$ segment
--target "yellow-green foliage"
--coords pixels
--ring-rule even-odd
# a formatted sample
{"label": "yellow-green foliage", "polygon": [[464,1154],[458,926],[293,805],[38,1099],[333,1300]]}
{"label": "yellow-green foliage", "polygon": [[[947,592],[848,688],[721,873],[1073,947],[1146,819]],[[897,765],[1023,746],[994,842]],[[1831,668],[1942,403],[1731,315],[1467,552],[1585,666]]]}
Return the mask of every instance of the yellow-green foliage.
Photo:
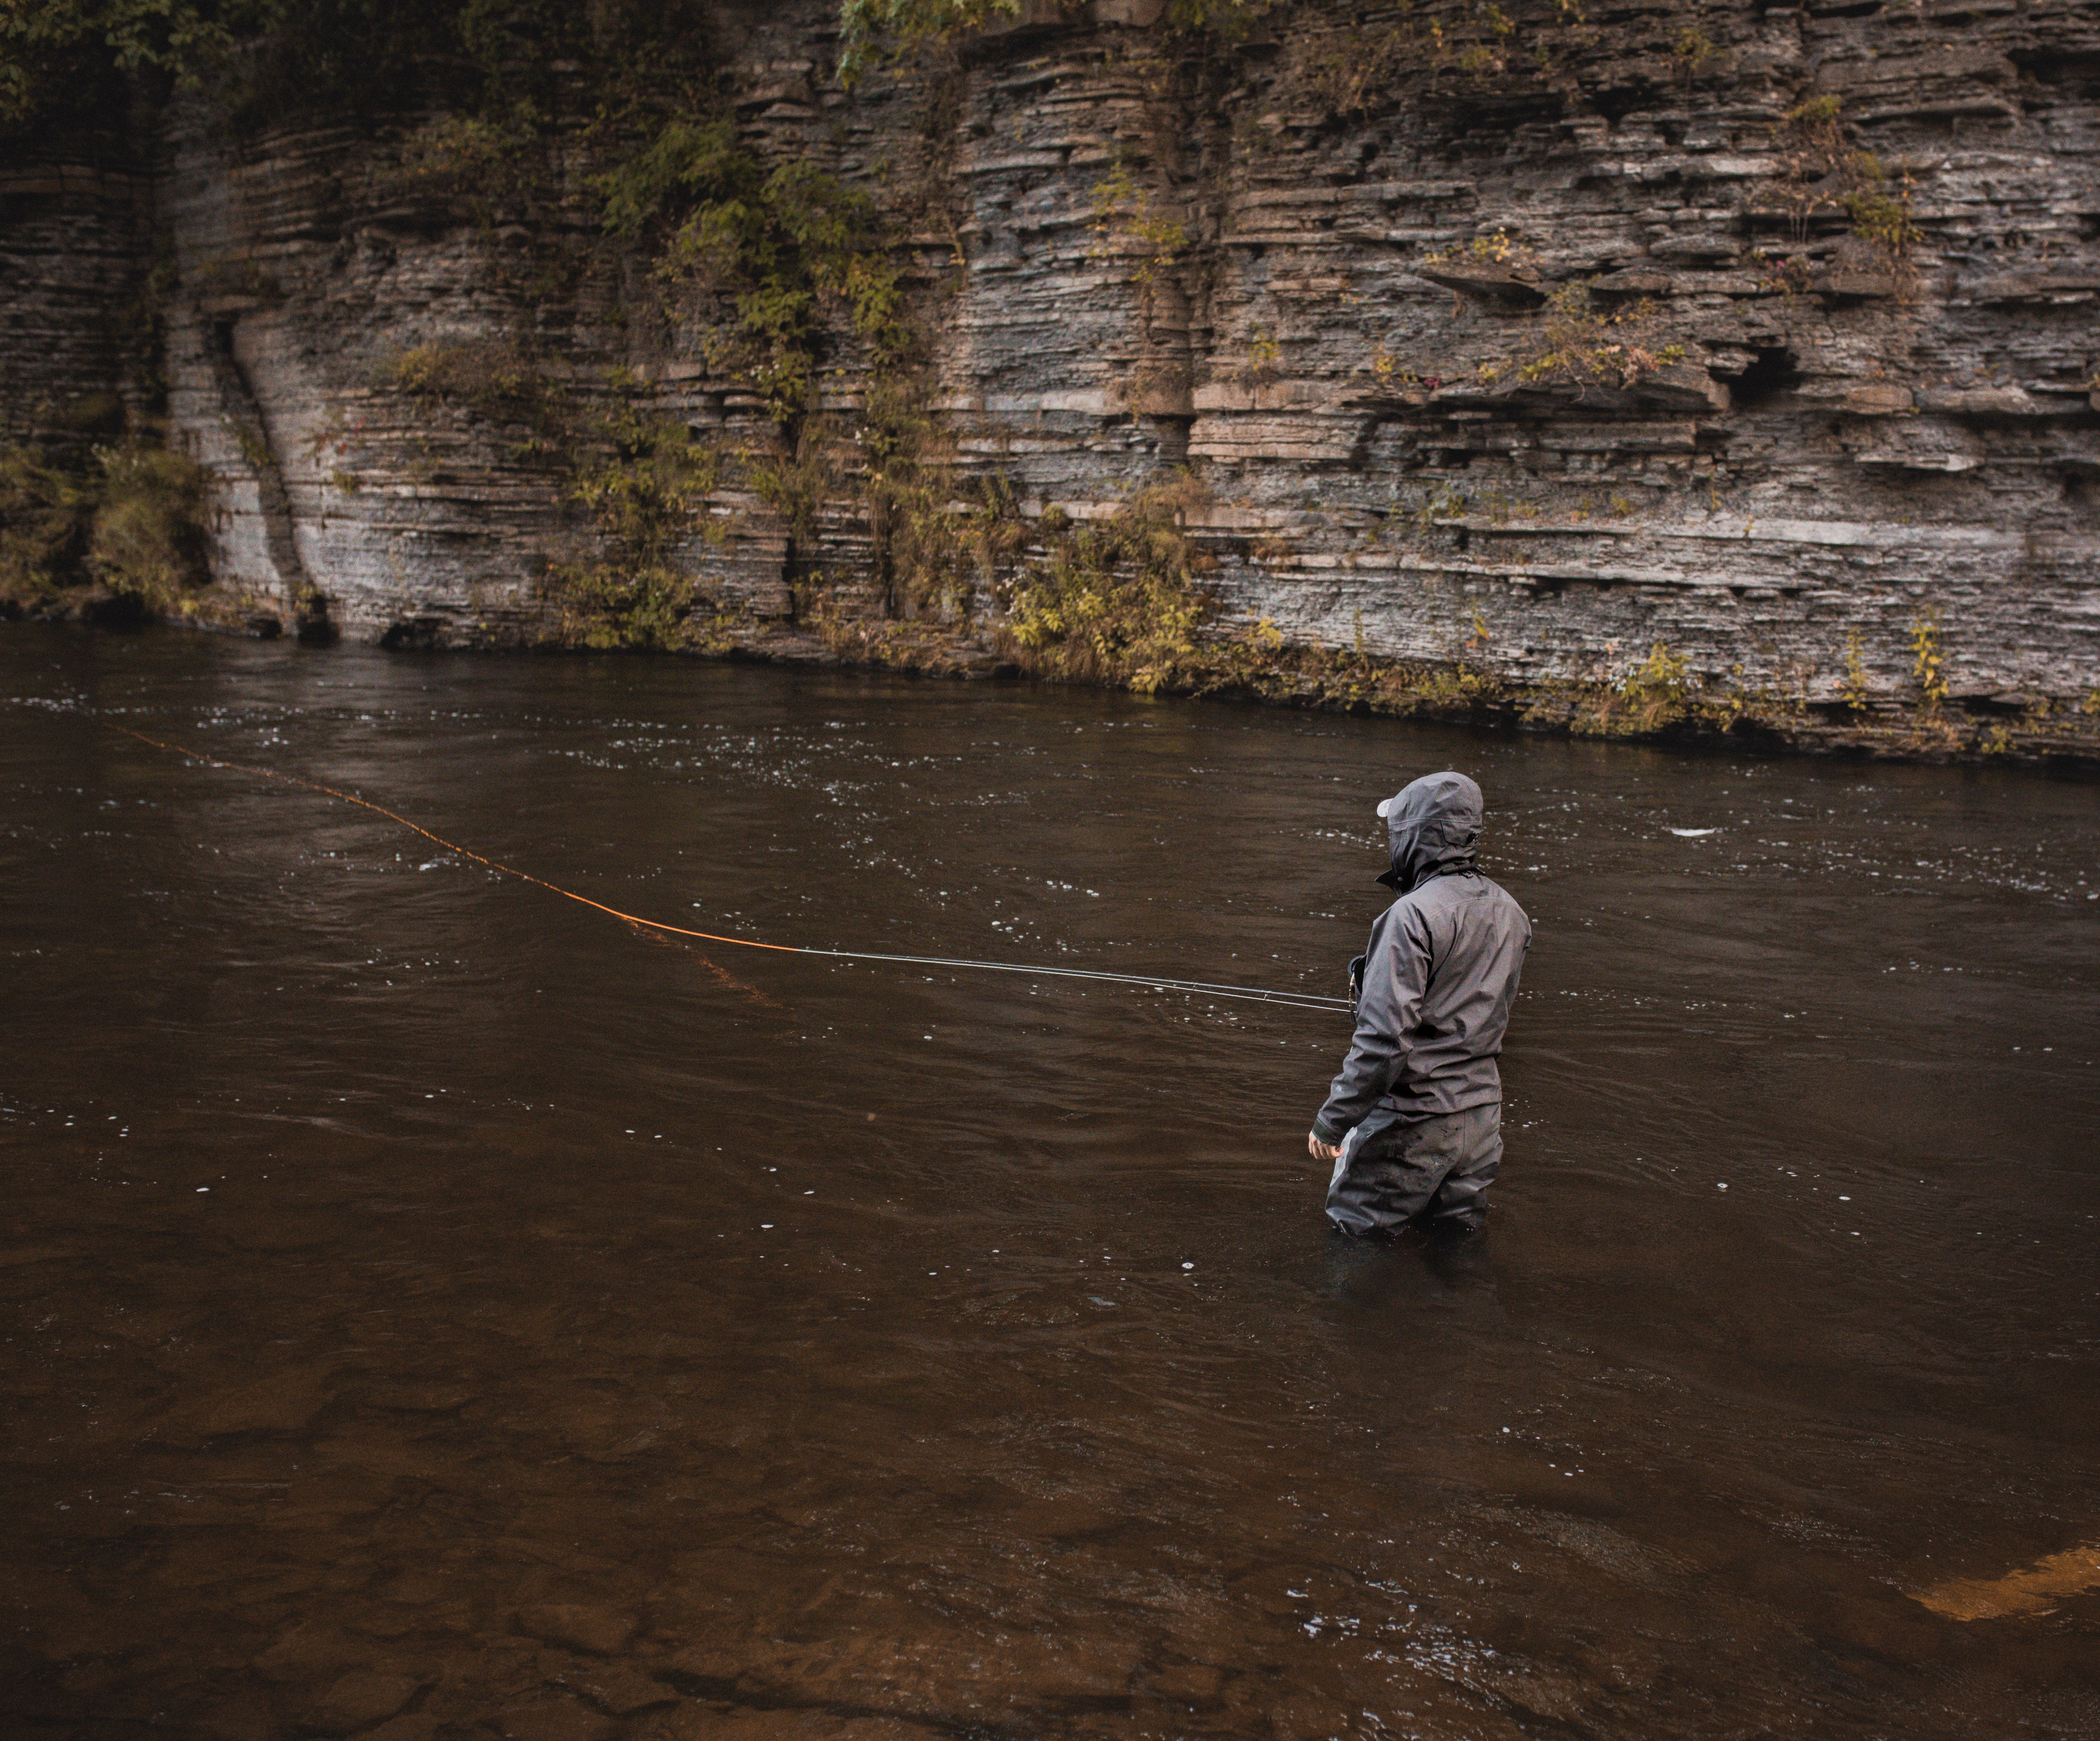
{"label": "yellow-green foliage", "polygon": [[1943,637],[1940,616],[1937,608],[1929,608],[1912,622],[1910,644],[1913,657],[1913,674],[1918,686],[1921,705],[1927,714],[1938,714],[1948,696],[1948,686],[1944,675]]}
{"label": "yellow-green foliage", "polygon": [[1380,385],[1395,387],[1413,387],[1422,385],[1423,377],[1402,364],[1399,357],[1385,345],[1379,345],[1374,352],[1368,370]]}
{"label": "yellow-green foliage", "polygon": [[1682,29],[1672,43],[1671,52],[1689,77],[1694,75],[1718,51],[1711,38],[1696,24]]}
{"label": "yellow-green foliage", "polygon": [[792,159],[769,171],[742,143],[732,118],[673,119],[600,182],[607,228],[633,239],[664,223],[672,226],[656,267],[664,282],[726,302],[732,319],[716,334],[716,361],[737,372],[764,400],[776,423],[786,427],[807,412],[824,348],[824,313],[835,307],[879,367],[898,360],[912,347],[897,272],[882,247],[871,201],[807,159]]}
{"label": "yellow-green foliage", "polygon": [[[673,118],[602,182],[607,226],[619,235],[663,237],[656,271],[677,294],[724,314],[704,340],[711,364],[739,378],[764,400],[778,432],[773,448],[746,454],[751,482],[801,546],[813,541],[818,510],[844,479],[858,475],[872,547],[875,589],[884,616],[912,616],[937,603],[949,615],[966,605],[987,563],[965,561],[966,552],[989,538],[982,513],[949,504],[948,452],[924,409],[923,348],[908,313],[903,285],[873,201],[805,158],[766,169],[743,144],[730,119]],[[816,385],[843,335],[862,367],[862,407],[848,431],[815,409]]]}
{"label": "yellow-green foliage", "polygon": [[1572,51],[1594,47],[1598,35],[1576,0],[1549,0],[1504,7],[1495,0],[1473,0],[1432,12],[1401,0],[1372,26],[1357,23],[1322,29],[1317,24],[1290,32],[1291,56],[1279,85],[1279,96],[1288,103],[1308,99],[1332,117],[1392,108],[1409,102],[1409,73],[1442,77],[1455,73],[1471,88],[1489,88],[1555,75]]}
{"label": "yellow-green foliage", "polygon": [[1534,345],[1527,353],[1480,365],[1480,378],[1489,384],[1513,376],[1528,384],[1555,382],[1630,387],[1645,377],[1683,360],[1687,351],[1682,343],[1652,344],[1657,319],[1654,305],[1644,299],[1631,308],[1607,314],[1593,305],[1588,281],[1563,285],[1554,292],[1538,318]]}
{"label": "yellow-green foliage", "polygon": [[1833,189],[1825,184],[1842,165],[1846,151],[1840,99],[1832,95],[1807,99],[1786,113],[1779,139],[1784,170],[1779,191],[1791,221],[1796,241],[1805,240],[1809,220],[1820,210],[1833,208]]}
{"label": "yellow-green foliage", "polygon": [[1912,179],[1907,171],[1899,182],[1892,182],[1886,169],[1872,153],[1849,147],[1839,98],[1827,96],[1807,99],[1788,112],[1780,139],[1783,170],[1779,194],[1791,218],[1797,241],[1805,239],[1809,223],[1820,212],[1843,210],[1851,220],[1854,233],[1880,250],[1892,271],[1900,271],[1908,263],[1916,241]]}
{"label": "yellow-green foliage", "polygon": [[1213,562],[1192,546],[1182,524],[1188,510],[1202,500],[1201,487],[1186,475],[1173,483],[1140,493],[1110,518],[1075,523],[1053,511],[1039,524],[1045,554],[1027,563],[1008,584],[1002,635],[1024,667],[1051,677],[1117,683],[1145,693],[1180,683],[1197,652],[1198,631],[1215,608],[1198,578]]}
{"label": "yellow-green foliage", "polygon": [[599,432],[611,452],[597,464],[580,463],[571,482],[571,498],[586,508],[605,537],[636,563],[659,561],[672,542],[688,534],[721,479],[721,459],[716,449],[685,425],[673,421],[649,418],[631,406],[620,406],[602,417]]}
{"label": "yellow-green foliage", "polygon": [[428,343],[406,349],[385,365],[381,378],[394,389],[426,401],[461,406],[488,422],[525,423],[545,438],[558,434],[565,408],[562,391],[547,378],[536,360],[513,342],[455,344]]}
{"label": "yellow-green foliage", "polygon": [[557,609],[556,639],[562,646],[595,649],[669,649],[681,645],[698,595],[693,579],[661,566],[636,568],[606,564],[555,563],[542,577],[541,593]]}
{"label": "yellow-green foliage", "polygon": [[1622,677],[1615,687],[1631,730],[1650,732],[1681,718],[1688,710],[1696,687],[1689,675],[1688,657],[1672,653],[1665,643],[1657,642],[1643,663]]}
{"label": "yellow-green foliage", "polygon": [[1501,229],[1460,242],[1454,241],[1424,255],[1421,264],[1432,267],[1454,263],[1486,266],[1509,264],[1516,267],[1529,266],[1534,258],[1533,250],[1512,240],[1504,230]]}
{"label": "yellow-green foliage", "polygon": [[174,608],[188,589],[205,581],[210,482],[204,470],[183,453],[135,439],[92,448],[83,466],[63,466],[41,449],[20,444],[0,449],[0,599],[21,608],[48,603],[71,588],[97,585],[150,611]]}
{"label": "yellow-green foliage", "polygon": [[1260,21],[1274,10],[1278,0],[1168,0],[1167,20],[1171,28],[1185,34],[1204,34],[1229,43],[1243,42]]}
{"label": "yellow-green foliage", "polygon": [[884,58],[912,54],[929,44],[979,29],[996,19],[1017,19],[1022,11],[1021,0],[844,0],[840,8],[841,47],[839,64],[841,77],[850,85],[874,63]]}
{"label": "yellow-green foliage", "polygon": [[1864,661],[1864,645],[1860,631],[1856,626],[1848,631],[1843,678],[1839,686],[1839,696],[1851,712],[1858,713],[1865,711],[1869,703],[1868,676]]}
{"label": "yellow-green foliage", "polygon": [[571,481],[569,498],[587,511],[604,554],[597,563],[557,564],[549,569],[541,589],[559,614],[559,638],[567,643],[596,647],[675,646],[690,639],[686,625],[702,596],[695,579],[671,565],[676,546],[712,531],[706,514],[708,499],[721,483],[721,455],[682,424],[651,418],[624,404],[602,417],[593,447],[579,453]]}
{"label": "yellow-green foliage", "polygon": [[1577,736],[1652,736],[1688,731],[1727,731],[1747,718],[1769,725],[1782,714],[1799,715],[1799,705],[1736,687],[1712,687],[1691,671],[1689,657],[1657,641],[1642,661],[1614,677],[1540,685],[1528,700],[1526,718],[1541,721],[1556,719]]}
{"label": "yellow-green foliage", "polygon": [[1277,95],[1286,102],[1303,101],[1324,116],[1343,118],[1383,108],[1405,99],[1401,76],[1426,58],[1418,33],[1410,24],[1392,24],[1374,29],[1357,25],[1293,41],[1291,60]]}
{"label": "yellow-green foliage", "polygon": [[[1474,90],[1493,90],[1520,80],[1533,83],[1564,72],[1569,51],[1595,46],[1597,33],[1574,0],[1513,0],[1508,9],[1492,0],[1463,0],[1457,6],[1419,9],[1404,0],[1398,6],[1379,8],[1375,23],[1350,16],[1357,9],[1295,8],[1278,36],[1285,52],[1271,94],[1280,118],[1300,122],[1388,112],[1418,99],[1424,82],[1456,77]],[[1237,41],[1268,7],[1230,7],[1238,21],[1232,28],[1209,25],[1211,36]],[[1242,134],[1256,150],[1274,136],[1267,128],[1257,124]],[[1697,63],[1688,60],[1679,38],[1679,64],[1691,68]]]}
{"label": "yellow-green foliage", "polygon": [[1189,243],[1186,226],[1161,214],[1151,192],[1136,184],[1126,165],[1118,163],[1112,173],[1091,189],[1091,228],[1095,238],[1092,251],[1096,257],[1128,253],[1138,260],[1132,280],[1149,298],[1157,278],[1170,267]]}
{"label": "yellow-green foliage", "polygon": [[1879,248],[1893,267],[1906,263],[1915,244],[1916,229],[1912,214],[1911,179],[1907,172],[1901,184],[1892,185],[1878,160],[1864,152],[1855,153],[1851,161],[1855,184],[1843,198],[1856,234]]}
{"label": "yellow-green foliage", "polygon": [[80,579],[92,500],[86,480],[48,462],[42,451],[26,444],[0,448],[0,598],[18,606],[37,601]]}
{"label": "yellow-green foliage", "polygon": [[863,493],[876,564],[875,581],[881,609],[887,615],[915,617],[930,612],[950,621],[967,618],[974,594],[995,590],[1001,568],[1026,541],[1026,530],[1007,480],[998,475],[965,486],[953,475],[954,449],[925,412],[911,381],[876,381],[871,389],[858,444],[866,466]]}
{"label": "yellow-green foliage", "polygon": [[173,449],[134,442],[95,451],[101,473],[99,497],[91,525],[87,555],[87,569],[93,577],[121,595],[138,599],[152,609],[167,609],[178,603],[184,590],[206,580],[208,475],[188,455]]}
{"label": "yellow-green foliage", "polygon": [[[428,402],[460,407],[493,424],[524,425],[528,433],[511,451],[565,459],[568,473],[566,498],[585,513],[598,550],[591,559],[551,563],[541,577],[540,594],[554,610],[555,638],[567,644],[598,647],[711,645],[695,628],[695,611],[704,600],[696,579],[674,565],[677,550],[697,536],[720,540],[719,523],[707,513],[708,499],[721,482],[721,454],[682,422],[651,416],[626,395],[593,412],[545,378],[535,359],[513,343],[421,346],[404,352],[386,367],[386,379],[398,390]],[[633,395],[641,384],[617,374],[607,382],[615,395]]]}
{"label": "yellow-green foliage", "polygon": [[543,130],[541,117],[528,102],[499,117],[476,114],[448,114],[428,122],[408,135],[400,147],[397,166],[382,191],[399,195],[436,197],[457,202],[484,226],[492,222],[500,207],[531,187]]}

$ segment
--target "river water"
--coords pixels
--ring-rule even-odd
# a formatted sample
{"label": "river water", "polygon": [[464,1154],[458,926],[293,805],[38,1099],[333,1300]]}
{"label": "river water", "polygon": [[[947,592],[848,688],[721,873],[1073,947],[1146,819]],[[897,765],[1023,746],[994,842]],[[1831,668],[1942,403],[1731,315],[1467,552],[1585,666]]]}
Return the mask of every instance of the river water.
{"label": "river water", "polygon": [[[6,965],[0,1319],[6,1392],[0,1697],[20,1734],[602,1738],[1037,1736],[2080,1736],[2100,1733],[2100,807],[2093,788],[2015,773],[1734,759],[1132,696],[622,659],[428,658],[15,627],[0,635],[0,942]],[[1486,789],[1489,867],[1531,912],[1537,933],[1505,1062],[1507,1159],[1485,1236],[1458,1253],[1331,1242],[1303,1136],[1347,1041],[1345,1017],[1084,982],[853,963],[655,939],[326,797],[147,747],[110,724],[367,796],[458,843],[631,912],[772,942],[1098,968],[1332,993],[1383,899],[1375,801],[1420,771],[1458,766]]]}

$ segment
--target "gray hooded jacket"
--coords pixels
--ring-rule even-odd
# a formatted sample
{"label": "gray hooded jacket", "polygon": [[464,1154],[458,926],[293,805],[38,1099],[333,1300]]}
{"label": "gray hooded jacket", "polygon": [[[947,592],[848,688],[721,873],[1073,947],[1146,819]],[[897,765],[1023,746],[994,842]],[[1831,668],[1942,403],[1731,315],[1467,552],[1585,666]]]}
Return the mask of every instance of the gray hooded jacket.
{"label": "gray hooded jacket", "polygon": [[1377,1110],[1402,1119],[1428,1118],[1500,1101],[1498,1061],[1531,932],[1530,922],[1513,898],[1479,871],[1476,859],[1484,804],[1476,782],[1454,771],[1417,779],[1386,806],[1392,868],[1378,880],[1394,888],[1400,897],[1374,925],[1365,956],[1353,1045],[1312,1129],[1321,1140],[1333,1144]]}

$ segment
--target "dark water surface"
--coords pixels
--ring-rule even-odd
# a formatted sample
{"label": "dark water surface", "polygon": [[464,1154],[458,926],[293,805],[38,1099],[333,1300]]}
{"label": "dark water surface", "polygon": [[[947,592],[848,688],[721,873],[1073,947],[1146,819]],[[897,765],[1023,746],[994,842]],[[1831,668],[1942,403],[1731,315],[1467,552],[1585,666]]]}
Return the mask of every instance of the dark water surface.
{"label": "dark water surface", "polygon": [[[2089,1737],[2100,1732],[2100,1589],[1965,1622],[1915,1597],[2100,1543],[2100,793],[2017,774],[1727,760],[1207,705],[633,661],[426,660],[16,628],[0,633],[1,1350],[6,1390],[0,1674],[9,1735],[741,1736]],[[667,945],[324,798],[152,750],[51,703],[72,700],[149,733],[360,792],[487,854],[651,917],[790,943],[1003,957],[1330,992],[1380,903],[1373,802],[1418,772],[1455,764],[1487,789],[1489,863],[1538,925],[1507,1062],[1508,1157],[1485,1239],[1465,1256],[1332,1249],[1303,1136],[1347,1038],[1343,1018],[1119,988]]]}

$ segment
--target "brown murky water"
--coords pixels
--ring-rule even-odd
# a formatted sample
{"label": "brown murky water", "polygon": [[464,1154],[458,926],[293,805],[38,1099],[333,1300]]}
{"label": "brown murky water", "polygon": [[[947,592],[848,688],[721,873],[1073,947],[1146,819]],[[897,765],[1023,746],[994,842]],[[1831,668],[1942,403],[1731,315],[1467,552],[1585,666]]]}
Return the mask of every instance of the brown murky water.
{"label": "brown murky water", "polygon": [[[2075,1556],[2100,1539],[2100,794],[2019,775],[1711,759],[1213,705],[629,661],[412,659],[15,628],[0,634],[0,943],[6,963],[0,1319],[7,1399],[0,1670],[11,1735],[717,1736],[2085,1736],[2100,1732],[2100,1602]],[[1491,861],[1538,929],[1507,1066],[1509,1155],[1487,1237],[1464,1258],[1331,1247],[1302,1136],[1346,1038],[1341,1018],[1118,988],[666,946],[328,800],[152,751],[50,703],[74,700],[147,731],[368,793],[478,849],[629,909],[791,943],[979,955],[1331,991],[1379,902],[1373,802],[1421,771],[1464,767],[1489,793]],[[1964,1620],[1917,1598],[2026,1573],[2007,1609]]]}

